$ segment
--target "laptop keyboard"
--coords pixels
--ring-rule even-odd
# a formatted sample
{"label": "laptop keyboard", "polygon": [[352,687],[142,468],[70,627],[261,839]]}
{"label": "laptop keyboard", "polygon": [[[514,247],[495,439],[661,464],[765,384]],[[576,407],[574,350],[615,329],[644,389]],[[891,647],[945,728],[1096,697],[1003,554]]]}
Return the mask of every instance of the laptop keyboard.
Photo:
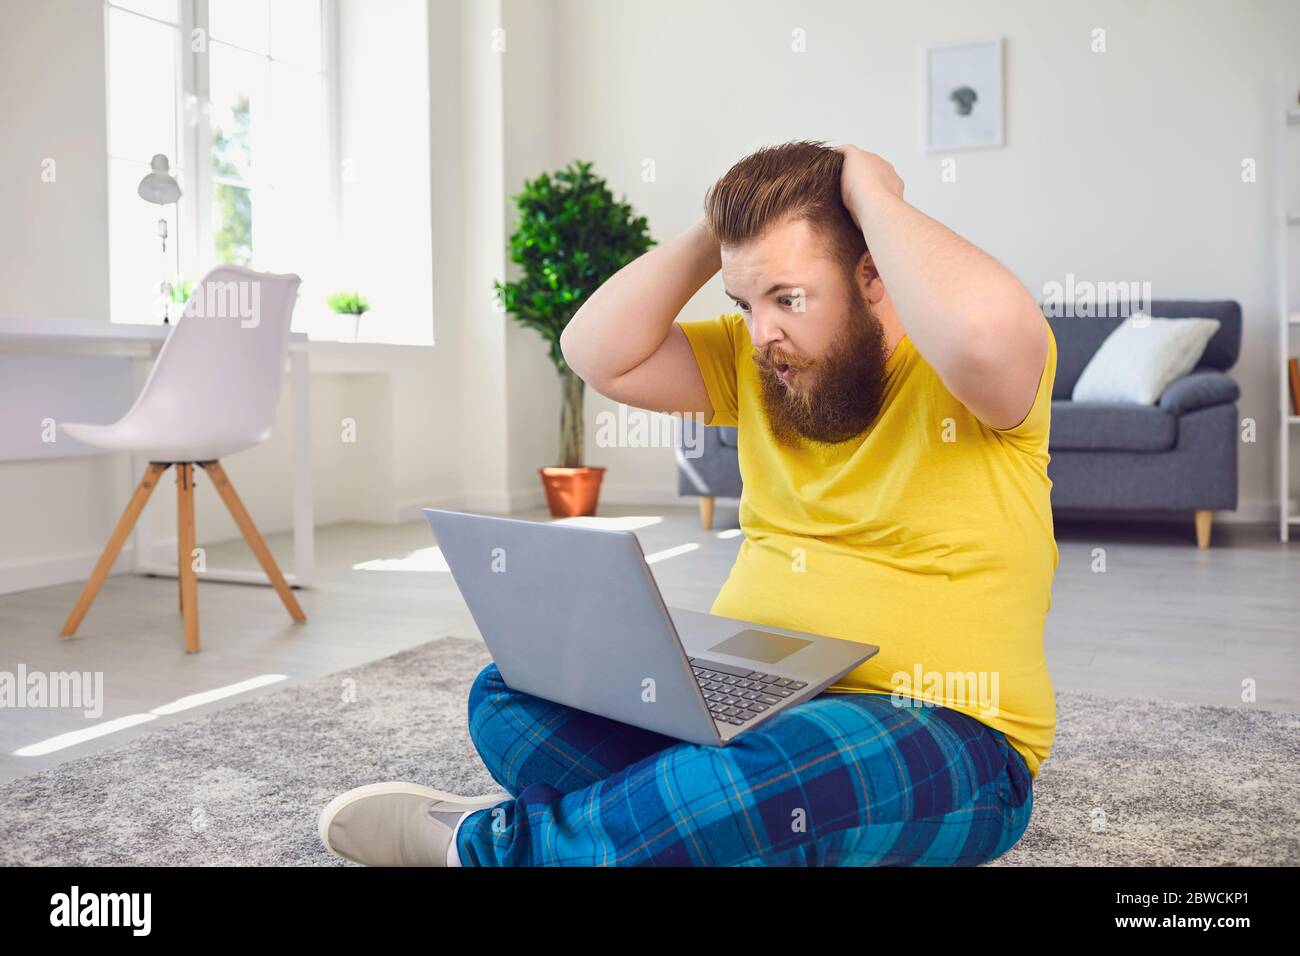
{"label": "laptop keyboard", "polygon": [[688,658],[710,711],[716,722],[723,722],[736,726],[743,726],[806,687],[806,683],[761,672],[700,659]]}

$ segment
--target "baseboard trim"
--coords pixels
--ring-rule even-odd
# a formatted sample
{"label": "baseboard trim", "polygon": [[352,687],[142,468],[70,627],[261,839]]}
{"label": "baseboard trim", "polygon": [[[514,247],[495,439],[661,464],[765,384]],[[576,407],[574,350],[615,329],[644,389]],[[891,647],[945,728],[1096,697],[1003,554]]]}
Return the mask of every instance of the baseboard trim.
{"label": "baseboard trim", "polygon": [[465,512],[506,515],[529,510],[543,505],[545,501],[543,490],[539,489],[533,493],[519,492],[502,495],[455,495],[410,499],[398,503],[395,520],[400,523],[423,519],[422,509],[426,507]]}
{"label": "baseboard trim", "polygon": [[[1193,510],[1127,510],[1054,508],[1057,517],[1100,521],[1125,519],[1158,523],[1190,523],[1193,519]],[[1236,510],[1216,510],[1212,512],[1214,524],[1238,524],[1245,525],[1278,523],[1279,511],[1277,504],[1261,501],[1240,503]]]}
{"label": "baseboard trim", "polygon": [[436,498],[421,498],[398,502],[395,514],[395,522],[400,523],[410,522],[422,518],[421,508],[428,507],[455,510],[465,510],[459,506],[462,500],[461,496],[443,496]]}
{"label": "baseboard trim", "polygon": [[[88,579],[102,551],[96,550],[35,561],[22,564],[0,567],[0,595],[32,590],[75,582],[83,582]],[[133,546],[126,545],[109,573],[113,575],[130,572],[133,565]]]}
{"label": "baseboard trim", "polygon": [[624,484],[602,484],[600,500],[607,503],[631,506],[645,505],[652,506],[683,505],[694,503],[694,496],[680,495],[675,488],[664,489],[660,486]]}

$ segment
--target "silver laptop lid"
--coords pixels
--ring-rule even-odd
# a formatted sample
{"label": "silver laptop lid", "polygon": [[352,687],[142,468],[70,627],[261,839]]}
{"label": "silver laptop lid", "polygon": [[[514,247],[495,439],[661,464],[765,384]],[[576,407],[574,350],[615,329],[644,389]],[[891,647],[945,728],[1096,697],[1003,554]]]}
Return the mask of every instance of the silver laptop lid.
{"label": "silver laptop lid", "polygon": [[720,739],[635,534],[630,532],[425,508],[425,514],[460,591],[506,683],[513,689],[695,743],[718,744]]}

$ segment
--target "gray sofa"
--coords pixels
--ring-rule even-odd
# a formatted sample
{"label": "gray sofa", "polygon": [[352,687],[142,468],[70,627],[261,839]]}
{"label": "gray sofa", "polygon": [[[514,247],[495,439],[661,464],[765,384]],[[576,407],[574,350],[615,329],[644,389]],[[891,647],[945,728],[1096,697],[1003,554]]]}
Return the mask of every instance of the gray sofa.
{"label": "gray sofa", "polygon": [[[1198,547],[1209,547],[1212,511],[1237,508],[1238,385],[1227,375],[1241,353],[1242,313],[1236,301],[1155,300],[1150,313],[1157,318],[1210,317],[1222,323],[1194,371],[1170,385],[1154,407],[1073,402],[1069,399],[1081,372],[1106,337],[1120,324],[1123,318],[1048,318],[1059,348],[1053,394],[1049,474],[1053,482],[1053,509],[1092,512],[1193,512]],[[678,433],[677,462],[679,495],[699,497],[702,525],[711,525],[715,497],[739,498],[742,486],[738,463],[738,435],[736,427],[706,427],[684,418]],[[702,455],[687,458],[682,448],[702,439]]]}

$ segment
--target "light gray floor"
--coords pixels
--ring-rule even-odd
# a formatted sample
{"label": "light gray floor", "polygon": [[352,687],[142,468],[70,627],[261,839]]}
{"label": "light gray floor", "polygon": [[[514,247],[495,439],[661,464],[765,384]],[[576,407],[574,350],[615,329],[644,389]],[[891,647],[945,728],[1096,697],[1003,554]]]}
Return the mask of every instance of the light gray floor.
{"label": "light gray floor", "polygon": [[[81,586],[67,585],[0,597],[0,671],[92,671],[104,672],[104,721],[145,712],[179,698],[267,674],[283,674],[287,680],[39,757],[15,757],[14,750],[89,725],[80,710],[0,709],[0,782],[114,745],[152,728],[390,654],[447,634],[477,637],[477,631],[449,574],[398,570],[354,571],[353,564],[382,559],[401,559],[435,543],[423,521],[396,526],[349,524],[317,529],[318,585],[298,594],[309,622],[294,626],[270,588],[210,583],[200,586],[201,654],[184,654],[175,580],[118,575],[108,580],[75,639],[63,642],[56,635]],[[1217,526],[1212,549],[1199,552],[1192,543],[1192,525],[1057,522],[1060,556],[1046,638],[1049,665],[1056,689],[1226,705],[1240,704],[1243,680],[1254,680],[1259,709],[1300,711],[1300,545],[1282,546],[1271,526]],[[739,549],[735,503],[719,502],[712,532],[700,529],[696,507],[601,506],[602,517],[644,515],[662,519],[636,530],[646,554],[694,542],[698,549],[650,565],[668,604],[707,612]],[[209,566],[257,568],[241,540],[207,547]],[[287,569],[292,544],[287,535],[267,539]],[[1105,572],[1096,572],[1097,548],[1104,549]],[[541,508],[518,516],[546,520]]]}

